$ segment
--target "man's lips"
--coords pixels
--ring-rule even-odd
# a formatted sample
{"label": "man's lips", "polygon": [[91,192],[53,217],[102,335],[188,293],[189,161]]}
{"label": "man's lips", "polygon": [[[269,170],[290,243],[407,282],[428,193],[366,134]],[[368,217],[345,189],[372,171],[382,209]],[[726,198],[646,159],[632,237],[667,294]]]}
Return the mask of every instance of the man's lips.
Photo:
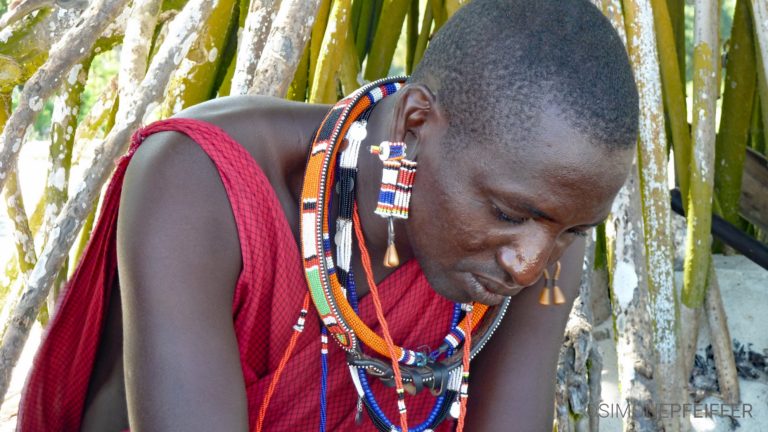
{"label": "man's lips", "polygon": [[490,277],[474,274],[473,275],[483,287],[489,292],[497,295],[506,296],[513,296],[519,293],[523,288],[522,286],[510,286]]}
{"label": "man's lips", "polygon": [[476,275],[472,274],[469,274],[469,284],[467,293],[470,295],[471,300],[488,305],[496,305],[502,302],[504,298],[504,296],[490,291],[481,283]]}

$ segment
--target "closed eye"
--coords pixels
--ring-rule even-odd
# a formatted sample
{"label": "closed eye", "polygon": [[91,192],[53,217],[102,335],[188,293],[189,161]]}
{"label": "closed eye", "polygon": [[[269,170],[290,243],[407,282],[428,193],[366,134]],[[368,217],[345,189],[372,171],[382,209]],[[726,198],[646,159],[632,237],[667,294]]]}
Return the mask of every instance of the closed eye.
{"label": "closed eye", "polygon": [[588,236],[587,235],[587,231],[582,230],[578,229],[571,229],[567,231],[567,232],[577,236],[584,237]]}
{"label": "closed eye", "polygon": [[[501,221],[512,224],[516,225],[520,225],[531,219],[529,217],[525,217],[513,216],[506,213],[498,207],[496,205],[492,205],[496,218]],[[583,237],[587,237],[587,231],[582,229],[576,228],[571,228],[567,232],[576,236]]]}
{"label": "closed eye", "polygon": [[501,221],[517,225],[524,223],[531,218],[525,217],[521,217],[513,216],[509,215],[503,211],[495,205],[492,205],[493,209],[497,219]]}

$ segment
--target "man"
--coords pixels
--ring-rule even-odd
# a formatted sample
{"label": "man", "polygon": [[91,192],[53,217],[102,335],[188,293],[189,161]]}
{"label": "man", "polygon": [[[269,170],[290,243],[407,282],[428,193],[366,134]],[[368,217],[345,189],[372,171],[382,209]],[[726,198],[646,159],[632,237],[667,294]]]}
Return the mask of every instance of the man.
{"label": "man", "polygon": [[[452,301],[497,304],[506,296],[514,296],[505,319],[486,348],[473,361],[466,429],[472,431],[551,430],[555,366],[567,316],[578,289],[585,234],[604,219],[631,165],[637,130],[637,94],[624,47],[608,22],[588,1],[475,0],[458,12],[438,33],[406,87],[380,101],[371,112],[364,148],[385,141],[404,141],[419,164],[412,195],[410,218],[394,226],[400,258],[439,295]],[[259,166],[275,196],[271,226],[257,226],[256,247],[237,216],[245,205],[253,212],[265,211],[256,203],[238,200],[232,191],[241,180],[231,168],[227,173],[211,152],[181,133],[152,134],[135,152],[125,174],[116,225],[119,278],[107,278],[110,304],[97,306],[106,314],[97,323],[104,328],[77,422],[83,431],[241,431],[253,427],[275,364],[287,344],[290,327],[273,324],[284,316],[294,319],[307,284],[295,283],[302,259],[298,251],[301,189],[310,143],[329,107],[256,97],[221,98],[186,110],[177,117],[200,119],[216,125],[240,144]],[[298,380],[277,389],[263,430],[312,430],[318,428],[317,401],[319,364],[295,363],[284,371],[285,380]],[[384,295],[406,278],[382,263],[388,240],[386,222],[374,214],[381,175],[380,161],[361,153],[356,187],[361,221],[376,280]],[[329,431],[353,428],[355,391],[348,380],[330,376]],[[241,275],[250,270],[252,251],[265,259],[290,252],[295,266],[263,267],[269,282],[240,291]],[[559,261],[563,269],[559,283],[567,299],[564,305],[544,307],[537,304],[544,270]],[[390,317],[390,327],[415,341],[434,324],[423,319],[406,325]],[[242,295],[269,298],[248,311],[249,328],[240,324]],[[351,260],[360,296],[369,291],[359,256]],[[316,342],[317,316],[313,310],[307,320],[315,334],[298,338],[302,348]],[[339,347],[331,347],[330,370],[346,369]],[[410,303],[430,302],[435,293],[427,289],[408,298]],[[288,241],[272,242],[283,223],[287,225]],[[262,335],[266,342],[259,348],[252,334]],[[25,431],[25,411],[23,404],[19,427]],[[46,400],[28,389],[27,399]],[[359,430],[374,430],[369,420]]]}

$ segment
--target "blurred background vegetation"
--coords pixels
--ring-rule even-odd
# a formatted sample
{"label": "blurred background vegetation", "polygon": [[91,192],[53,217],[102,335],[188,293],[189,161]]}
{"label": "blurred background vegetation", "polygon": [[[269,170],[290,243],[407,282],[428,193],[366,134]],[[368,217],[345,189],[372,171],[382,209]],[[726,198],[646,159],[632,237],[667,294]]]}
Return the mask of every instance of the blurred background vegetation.
{"label": "blurred background vegetation", "polygon": [[[120,45],[111,50],[95,57],[90,70],[88,82],[83,92],[79,117],[79,121],[89,112],[97,97],[106,87],[109,80],[117,74],[118,68]],[[693,47],[693,0],[686,0],[685,5],[685,51],[686,55],[685,70],[687,94],[691,94],[693,72],[691,58]],[[34,140],[46,139],[50,137],[50,128],[53,103],[49,100],[38,116],[34,124],[34,131],[30,138]],[[407,23],[404,23],[397,45],[397,49],[393,58],[389,75],[398,75],[406,72],[406,39]],[[720,30],[723,40],[727,41],[730,36],[736,0],[722,0],[720,19]],[[0,14],[6,13],[8,0],[0,0]],[[419,0],[419,7],[422,13],[427,4],[427,0]]]}
{"label": "blurred background vegetation", "polygon": [[[93,227],[103,184],[108,178],[93,170],[116,149],[118,156],[128,147],[123,134],[152,119],[166,118],[189,106],[217,97],[245,93],[266,94],[306,102],[332,103],[367,82],[389,75],[408,74],[420,59],[433,34],[466,0],[219,0],[214,4],[191,0],[128,0],[107,31],[76,62],[83,78],[64,80],[46,96],[29,127],[17,170],[8,172],[1,209],[11,217],[0,217],[0,267],[0,318],[3,339],[0,360],[0,398],[7,388],[4,375],[18,358],[17,341],[28,334],[28,314],[45,326],[57,296],[78,261]],[[674,365],[692,362],[683,346],[699,332],[687,315],[714,301],[710,262],[712,252],[737,253],[720,243],[710,243],[711,216],[714,212],[754,240],[765,242],[765,226],[744,217],[741,176],[746,151],[765,156],[768,94],[758,40],[765,37],[753,23],[766,18],[765,2],[742,0],[590,0],[605,13],[625,40],[641,91],[641,111],[650,121],[641,125],[637,167],[632,174],[635,184],[625,188],[627,206],[617,205],[609,222],[597,229],[588,257],[592,295],[608,299],[618,338],[651,333],[657,349],[671,333]],[[68,37],[69,14],[88,13],[60,7],[57,0],[22,0],[15,5],[37,3],[37,7],[0,28],[0,58],[4,68],[2,97],[11,98],[2,121],[30,106],[36,90],[29,85],[42,69],[53,67],[53,58],[66,49],[48,39]],[[172,76],[156,83],[159,96],[132,113],[138,122],[121,122],[121,97],[142,98],[115,83],[131,72],[126,55],[131,23],[152,22],[149,33],[134,43],[147,49],[135,87],[163,54],[164,41],[173,39],[176,19],[187,19],[198,30],[188,50],[179,48]],[[685,255],[685,286],[676,286],[673,279],[671,209],[666,184],[679,187],[686,213],[699,215],[688,220],[689,243],[677,249]],[[273,41],[300,34],[301,52],[286,59],[285,86],[259,87],[264,75],[241,72],[249,67],[261,70]],[[689,369],[670,371],[656,358],[658,386],[685,388]],[[638,283],[628,288],[615,273],[618,262],[629,263]],[[644,308],[620,303],[616,293],[629,290],[648,304]],[[623,329],[626,314],[646,314],[647,327]],[[623,235],[643,252],[627,258],[617,246]],[[315,19],[276,22],[301,9]],[[159,5],[147,17],[131,15],[139,5]],[[248,31],[249,20],[264,19],[264,34]],[[644,53],[637,45],[640,40],[651,41],[656,50]],[[587,414],[571,406],[564,409],[573,419]],[[57,108],[77,113],[71,118],[56,118]],[[571,430],[567,417],[558,416],[561,431]],[[727,327],[709,328],[729,341]],[[0,13],[9,16],[8,0],[0,0]],[[711,110],[706,104],[710,94],[718,101]],[[642,27],[650,12],[654,28]],[[649,186],[661,182],[666,186],[656,193]],[[68,258],[52,258],[60,248]],[[709,19],[717,25],[707,33],[706,24]],[[631,389],[624,388],[623,397],[631,400]],[[206,11],[197,18],[190,7]],[[728,371],[733,366],[718,364],[719,371]],[[647,98],[663,92],[663,101]],[[680,425],[667,424],[668,430],[680,430]],[[37,150],[37,160],[24,156]],[[738,30],[740,43],[730,42]],[[589,398],[599,402],[599,393]]]}

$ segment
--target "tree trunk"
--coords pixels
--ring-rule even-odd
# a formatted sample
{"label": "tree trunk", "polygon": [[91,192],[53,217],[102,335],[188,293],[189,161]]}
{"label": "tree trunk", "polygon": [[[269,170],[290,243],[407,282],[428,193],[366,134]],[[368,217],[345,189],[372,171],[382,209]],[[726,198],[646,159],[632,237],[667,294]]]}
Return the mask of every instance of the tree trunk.
{"label": "tree trunk", "polygon": [[719,1],[711,0],[697,0],[695,4],[694,55],[693,60],[694,74],[692,142],[693,148],[690,164],[689,190],[686,209],[687,231],[684,276],[683,302],[690,307],[699,307],[703,304],[709,270],[711,243],[711,220],[714,177],[715,121],[716,101],[719,95],[719,77],[718,8]]}
{"label": "tree trunk", "polygon": [[122,49],[120,55],[120,69],[118,75],[118,96],[120,101],[130,101],[145,75],[147,68],[150,46],[147,42],[152,40],[161,6],[162,0],[136,0],[130,10],[126,23]]}
{"label": "tree trunk", "polygon": [[278,13],[273,22],[271,32],[258,63],[253,84],[248,93],[279,97],[284,97],[291,82],[309,36],[319,4],[319,0],[283,0]]}
{"label": "tree trunk", "polygon": [[[667,167],[667,154],[662,93],[652,8],[649,0],[625,0],[625,10],[628,50],[634,70],[640,98],[640,132],[638,162],[641,167],[640,175],[646,263],[645,271],[648,276],[648,284],[654,346],[658,361],[654,379],[658,382],[659,400],[664,403],[685,403],[687,399],[686,383],[679,357],[679,331],[676,321],[679,306],[674,287],[673,261]],[[662,420],[666,432],[678,432],[687,419],[671,416]]]}
{"label": "tree trunk", "polygon": [[709,327],[710,339],[715,359],[721,398],[727,404],[739,404],[740,396],[739,383],[731,339],[726,316],[720,293],[719,284],[713,263],[710,263],[709,285],[705,297],[705,305]]}
{"label": "tree trunk", "polygon": [[565,341],[560,351],[556,376],[556,419],[558,432],[597,430],[599,418],[597,411],[600,400],[600,376],[602,372],[602,358],[597,349],[593,334],[593,317],[590,298],[595,249],[594,238],[587,241],[579,295],[570,314],[565,332]]}
{"label": "tree trunk", "polygon": [[[51,132],[51,144],[49,152],[49,170],[44,193],[45,208],[41,230],[42,240],[39,244],[44,245],[47,240],[49,231],[68,197],[68,189],[76,126],[81,103],[81,96],[83,92],[90,68],[92,56],[72,68],[60,94],[55,98]],[[67,263],[65,262],[51,290],[48,300],[47,308],[49,315],[53,314],[60,287],[66,282],[67,272]],[[41,323],[44,327],[47,323],[41,319]]]}
{"label": "tree trunk", "polygon": [[59,87],[72,66],[80,62],[89,55],[98,37],[117,15],[128,0],[100,0],[95,2],[83,13],[83,17],[63,37],[52,49],[53,54],[46,62],[27,82],[19,97],[18,106],[11,116],[0,137],[0,190],[2,190],[7,178],[7,174],[15,169],[18,155],[27,129],[32,123],[39,111],[43,108],[44,102]]}
{"label": "tree trunk", "polygon": [[649,295],[642,242],[635,241],[643,234],[643,221],[640,208],[639,181],[636,163],[614,202],[606,227],[613,316],[617,352],[619,385],[622,407],[631,406],[631,415],[624,419],[624,431],[655,431],[659,429],[659,420],[653,404],[658,400],[658,377],[655,365],[657,361],[653,347],[653,329],[652,318],[649,314]]}
{"label": "tree trunk", "polygon": [[236,59],[236,64],[232,82],[230,94],[237,95],[245,95],[254,84],[255,72],[272,27],[272,19],[279,6],[279,1],[273,0],[252,0],[244,25]]}
{"label": "tree trunk", "polygon": [[349,26],[349,20],[347,16],[351,7],[351,0],[336,0],[333,4],[323,39],[312,82],[308,100],[312,103],[323,103],[327,104],[334,103],[338,100],[337,79],[340,65],[344,56]]}

